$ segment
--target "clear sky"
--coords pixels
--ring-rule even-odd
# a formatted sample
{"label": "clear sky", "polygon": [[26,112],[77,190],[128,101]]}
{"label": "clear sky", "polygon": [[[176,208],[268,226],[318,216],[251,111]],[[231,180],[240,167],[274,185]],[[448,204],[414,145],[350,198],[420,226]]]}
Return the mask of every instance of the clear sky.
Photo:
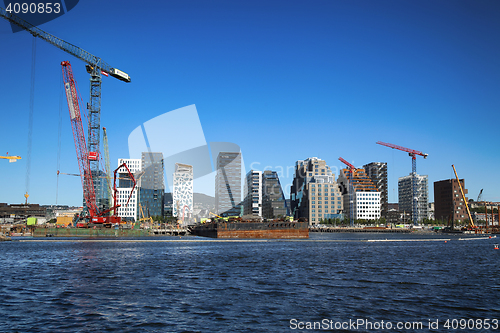
{"label": "clear sky", "polygon": [[[411,159],[406,153],[378,145],[377,140],[392,143],[429,153],[428,159],[417,158],[417,173],[429,176],[429,201],[433,201],[433,182],[454,177],[451,165],[455,165],[460,178],[464,178],[469,197],[475,199],[483,187],[484,200],[500,201],[499,149],[500,137],[500,1],[428,1],[286,0],[247,1],[233,0],[106,1],[84,0],[63,16],[44,24],[40,28],[88,51],[132,76],[129,84],[103,76],[101,123],[108,131],[112,166],[118,158],[129,157],[128,136],[138,126],[166,112],[195,104],[207,142],[233,142],[241,147],[246,168],[262,169],[266,166],[283,171],[281,181],[283,185],[292,183],[294,161],[311,157],[323,158],[335,171],[342,167],[339,156],[358,166],[375,161],[388,162],[389,202],[397,202],[397,178],[411,173]],[[30,203],[54,204],[56,199],[58,140],[58,126],[62,126],[60,171],[68,173],[79,173],[65,97],[62,93],[61,61],[70,60],[84,101],[89,99],[89,78],[83,62],[41,40],[37,40],[32,163],[30,177]],[[12,33],[8,21],[0,19],[0,112],[1,116],[0,155],[20,155],[23,159],[14,164],[0,159],[0,202],[24,203],[31,70],[32,36],[26,32]],[[82,191],[79,177],[59,176],[58,204],[81,205]]]}

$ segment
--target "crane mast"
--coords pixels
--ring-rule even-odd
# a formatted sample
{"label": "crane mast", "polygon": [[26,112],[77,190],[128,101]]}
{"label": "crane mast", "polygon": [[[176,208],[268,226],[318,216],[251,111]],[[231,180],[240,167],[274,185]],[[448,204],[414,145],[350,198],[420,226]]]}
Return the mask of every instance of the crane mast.
{"label": "crane mast", "polygon": [[101,88],[101,73],[114,77],[125,82],[131,82],[130,76],[126,73],[109,65],[100,58],[84,50],[53,35],[48,33],[0,7],[0,16],[30,33],[35,37],[39,38],[68,53],[85,62],[87,71],[90,75],[90,101],[88,105],[88,143],[89,161],[91,172],[88,176],[93,176],[94,183],[93,184],[95,192],[100,174],[99,165],[100,137]]}
{"label": "crane mast", "polygon": [[113,197],[111,187],[111,171],[110,166],[109,149],[107,136],[107,132],[105,127],[103,127],[103,138],[104,158],[106,171],[106,175],[107,187],[106,185],[107,193],[107,197],[109,202],[109,206],[112,207],[114,203],[113,201]]}
{"label": "crane mast", "polygon": [[417,192],[418,192],[417,187],[416,177],[417,173],[416,162],[416,157],[417,155],[427,158],[428,154],[419,151],[404,147],[379,141],[376,143],[387,147],[407,152],[412,159],[412,175],[411,173],[412,179],[412,218],[415,225],[417,225],[419,220]]}
{"label": "crane mast", "polygon": [[70,117],[70,121],[72,126],[76,152],[81,177],[84,199],[90,216],[94,216],[98,214],[98,208],[96,205],[96,200],[90,163],[91,156],[87,148],[79,105],[79,98],[72,70],[71,65],[68,61],[63,61],[61,64],[65,89]]}

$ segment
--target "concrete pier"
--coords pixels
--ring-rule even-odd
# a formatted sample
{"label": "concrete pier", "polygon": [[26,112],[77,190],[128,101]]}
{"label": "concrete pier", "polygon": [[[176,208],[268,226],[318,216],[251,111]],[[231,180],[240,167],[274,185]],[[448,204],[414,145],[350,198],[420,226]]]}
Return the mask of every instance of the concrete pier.
{"label": "concrete pier", "polygon": [[403,233],[409,233],[414,232],[410,229],[400,228],[392,228],[394,229],[386,228],[376,228],[378,227],[370,228],[364,228],[344,227],[327,227],[323,228],[310,228],[309,232],[325,232],[348,233]]}

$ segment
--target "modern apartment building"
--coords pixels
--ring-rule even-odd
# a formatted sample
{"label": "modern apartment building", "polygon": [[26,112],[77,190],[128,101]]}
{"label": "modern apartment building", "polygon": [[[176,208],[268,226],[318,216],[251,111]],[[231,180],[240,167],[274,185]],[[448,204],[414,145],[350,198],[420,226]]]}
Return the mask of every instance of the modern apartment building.
{"label": "modern apartment building", "polygon": [[150,217],[159,216],[163,217],[164,213],[164,204],[163,206],[165,189],[164,176],[164,167],[163,154],[160,152],[143,152],[141,160],[143,173],[140,182],[139,199],[145,216]]}
{"label": "modern apartment building", "polygon": [[[381,218],[381,193],[366,173],[365,169],[355,169],[352,174],[352,180],[351,177],[350,169],[345,168],[340,170],[338,181],[342,192],[345,216],[347,218],[351,217],[356,220],[360,219],[365,220],[376,220]],[[351,181],[352,183],[352,199],[351,196]]]}
{"label": "modern apartment building", "polygon": [[[412,216],[413,223],[420,222],[428,216],[428,175],[421,175],[415,174],[416,188],[416,193],[415,193],[417,204],[417,216]],[[413,214],[413,196],[412,174],[398,178],[398,200],[400,212],[408,213],[409,212]]]}
{"label": "modern apartment building", "polygon": [[342,212],[343,206],[341,199],[341,193],[339,187],[331,170],[324,160],[315,157],[304,160],[296,161],[294,178],[291,190],[291,212],[294,218],[307,218],[310,225],[319,224],[322,220],[332,218],[340,218]]}
{"label": "modern apartment building", "polygon": [[[137,184],[130,197],[131,192],[133,188],[133,183],[126,168],[122,166],[117,171],[118,182],[117,195],[117,204],[122,205],[117,208],[117,215],[126,221],[136,221],[139,217],[140,211],[138,205],[139,202],[138,197],[138,189],[140,185],[140,177],[137,177],[136,182]],[[118,159],[118,167],[125,163],[132,174],[139,175],[142,169],[142,163],[141,159]]]}
{"label": "modern apartment building", "polygon": [[280,217],[288,216],[289,212],[287,204],[279,179],[278,173],[276,171],[266,170],[262,173],[262,193],[263,197],[262,202],[262,216],[265,218],[272,219]]}
{"label": "modern apartment building", "polygon": [[236,216],[241,215],[241,153],[227,152],[219,152],[216,163],[217,169],[215,181],[215,200],[217,215]]}
{"label": "modern apartment building", "polygon": [[[434,214],[436,220],[446,221],[461,222],[469,219],[465,204],[461,194],[459,185],[457,179],[448,179],[434,182]],[[460,182],[465,194],[469,193],[465,188],[465,180],[461,178]]]}
{"label": "modern apartment building", "polygon": [[175,165],[175,171],[173,174],[173,216],[182,221],[183,226],[187,225],[193,213],[193,166],[185,164],[177,163]]}
{"label": "modern apartment building", "polygon": [[388,187],[387,166],[387,162],[373,162],[363,166],[367,175],[371,180],[380,194],[380,202],[381,206],[380,210],[380,214],[382,218],[387,218],[388,206]]}
{"label": "modern apartment building", "polygon": [[250,170],[246,176],[246,180],[244,184],[244,190],[243,213],[245,215],[249,215],[262,216],[262,204],[263,200],[262,185],[262,171]]}

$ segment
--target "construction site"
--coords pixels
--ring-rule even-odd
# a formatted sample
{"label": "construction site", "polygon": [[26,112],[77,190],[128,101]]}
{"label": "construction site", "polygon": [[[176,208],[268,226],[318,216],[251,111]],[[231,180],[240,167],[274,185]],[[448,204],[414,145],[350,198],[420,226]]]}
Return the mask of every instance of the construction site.
{"label": "construction site", "polygon": [[[63,236],[128,235],[132,236],[159,235],[184,235],[188,233],[186,226],[189,218],[187,211],[188,203],[192,205],[192,200],[180,201],[181,195],[175,192],[172,207],[175,219],[165,224],[163,212],[165,188],[155,189],[148,192],[142,190],[150,177],[142,168],[132,164],[131,160],[123,160],[116,169],[111,167],[108,131],[114,132],[113,124],[101,124],[102,76],[111,77],[125,83],[131,83],[130,75],[102,60],[99,56],[92,54],[68,41],[59,38],[0,8],[0,17],[33,35],[32,76],[30,96],[28,143],[26,158],[26,190],[24,196],[24,204],[0,204],[0,221],[3,233],[12,235]],[[60,175],[79,178],[83,195],[82,206],[60,214],[52,219],[47,219],[45,209],[38,204],[30,203],[29,196],[32,142],[35,47],[36,39],[64,51],[70,60],[61,59],[60,66],[67,109],[72,131],[74,148],[79,173],[67,173],[57,169],[57,183]],[[476,201],[466,198],[467,191],[464,186],[464,180],[459,178],[454,165],[452,165],[455,178],[435,183],[435,201],[440,210],[436,210],[435,218],[447,223],[441,231],[452,233],[499,233],[500,208],[495,204],[481,200],[482,189]],[[364,197],[356,198],[356,192],[367,192],[380,193],[380,189],[362,168],[357,168],[340,156],[340,161],[348,167],[342,170],[345,182],[343,190],[343,214],[349,221],[349,226],[354,227],[355,221],[367,216],[358,214],[356,202]],[[412,171],[407,177],[407,206],[403,209],[403,221],[407,220],[415,226],[430,217],[419,208],[428,201],[421,200],[420,180],[416,166],[417,156],[427,159],[428,153],[379,141],[375,144],[407,153],[412,159]],[[84,103],[73,71],[86,71],[90,78],[89,101]],[[163,164],[161,153],[144,152],[141,162],[155,168],[155,164]],[[193,174],[193,166],[177,163],[179,177]],[[364,204],[372,214],[368,218],[375,220],[386,218],[379,209],[372,212],[370,204]],[[22,159],[19,155],[7,154],[0,159],[13,163]],[[374,195],[377,201],[368,201],[380,203],[381,195]],[[483,211],[471,211],[482,207]],[[402,219],[398,216],[394,224]]]}
{"label": "construction site", "polygon": [[[80,178],[83,192],[83,207],[75,214],[57,216],[57,221],[51,224],[56,228],[73,226],[79,229],[114,229],[123,233],[127,230],[150,229],[162,229],[169,232],[174,228],[154,222],[152,217],[143,212],[148,210],[139,205],[141,216],[136,222],[134,218],[125,220],[117,214],[120,207],[128,207],[136,188],[142,174],[139,172],[133,175],[125,162],[113,170],[109,159],[109,149],[106,128],[101,125],[101,90],[102,76],[110,76],[126,83],[130,83],[132,78],[126,73],[108,64],[99,57],[88,52],[79,47],[46,32],[0,7],[0,16],[33,36],[34,45],[37,38],[67,53],[69,58],[73,58],[79,62],[78,68],[85,69],[90,76],[90,84],[89,103],[84,103],[79,91],[70,61],[60,61],[68,112],[73,135],[79,174],[64,173],[57,169],[58,183],[60,175],[76,176]],[[35,234],[36,224],[46,224],[43,220],[45,211],[36,204],[29,203],[29,187],[30,179],[33,114],[33,101],[30,105],[30,124],[28,142],[26,184],[25,203],[21,205],[3,205],[2,219],[4,223],[12,222],[8,232],[12,234]],[[126,200],[118,200],[117,180],[124,180],[130,183],[131,189]],[[13,162],[20,160],[20,156],[7,155],[0,158]],[[55,233],[51,228],[42,228],[43,235],[50,235]],[[33,55],[32,71],[34,71],[35,47],[33,45]],[[171,233],[182,234],[176,227]],[[34,93],[34,85],[32,81],[31,97]],[[92,234],[98,231],[86,232],[86,234]],[[103,148],[101,151],[101,134]],[[86,66],[81,66],[82,61]],[[79,230],[79,234],[85,233]]]}

